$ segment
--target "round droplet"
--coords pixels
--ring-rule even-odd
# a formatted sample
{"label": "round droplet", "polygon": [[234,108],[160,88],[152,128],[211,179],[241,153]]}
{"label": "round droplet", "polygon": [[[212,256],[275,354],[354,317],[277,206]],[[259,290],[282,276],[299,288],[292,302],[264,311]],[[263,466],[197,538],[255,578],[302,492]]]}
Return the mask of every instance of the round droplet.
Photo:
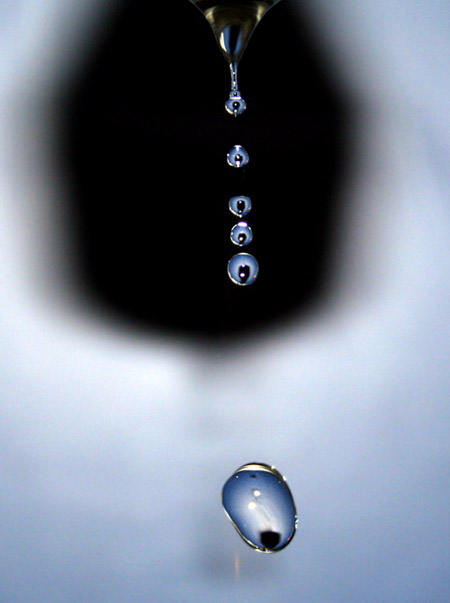
{"label": "round droplet", "polygon": [[260,463],[251,463],[241,467],[228,479],[223,488],[222,495],[222,502],[225,512],[240,535],[248,545],[264,553],[272,553],[280,551],[290,543],[296,531],[298,522],[294,500],[284,477],[273,467]]}
{"label": "round droplet", "polygon": [[256,259],[252,255],[245,253],[241,253],[233,256],[228,263],[228,274],[233,283],[244,286],[254,283],[258,275],[259,269],[259,265]]}
{"label": "round droplet", "polygon": [[227,112],[236,116],[241,114],[245,111],[247,107],[244,99],[240,96],[238,91],[230,93],[230,98],[226,101],[225,106]]}
{"label": "round droplet", "polygon": [[246,150],[240,145],[235,145],[229,152],[227,155],[227,161],[230,166],[238,168],[242,167],[248,164],[249,160],[249,156]]}
{"label": "round droplet", "polygon": [[229,208],[231,212],[235,215],[239,217],[243,217],[248,214],[251,210],[252,206],[250,197],[245,196],[235,196],[230,198],[229,203]]}
{"label": "round droplet", "polygon": [[253,234],[251,229],[246,222],[240,222],[232,228],[230,237],[233,243],[240,246],[244,246],[250,244],[253,238]]}

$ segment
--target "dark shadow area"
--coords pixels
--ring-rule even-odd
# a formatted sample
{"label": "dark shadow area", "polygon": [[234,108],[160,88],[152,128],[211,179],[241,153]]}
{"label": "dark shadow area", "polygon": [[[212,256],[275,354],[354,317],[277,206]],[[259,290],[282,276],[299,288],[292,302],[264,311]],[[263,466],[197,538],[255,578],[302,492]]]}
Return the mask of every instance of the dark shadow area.
{"label": "dark shadow area", "polygon": [[265,531],[260,533],[260,539],[263,546],[267,549],[272,550],[276,548],[279,544],[281,539],[281,535],[277,532],[271,531]]}
{"label": "dark shadow area", "polygon": [[[305,25],[299,22],[291,1],[285,0],[271,9],[257,28],[240,64],[239,85],[248,106],[246,113],[237,119],[225,113],[224,104],[229,92],[229,71],[206,20],[189,1],[159,2],[129,0],[106,32],[99,32],[98,45],[82,77],[61,99],[61,133],[57,143],[70,179],[74,233],[78,253],[77,284],[95,302],[126,323],[175,334],[213,338],[252,333],[290,315],[305,310],[326,292],[327,260],[333,247],[333,220],[339,211],[336,200],[345,165],[344,105],[324,76],[320,57]],[[239,220],[228,211],[228,199],[235,195],[250,195],[254,207],[246,220],[253,229],[254,241],[243,250],[230,242],[230,228]],[[254,284],[244,288],[231,284],[226,269],[229,258],[240,250],[253,254],[260,264],[260,276]],[[246,147],[251,163],[239,170],[227,165],[226,154],[235,143]]]}

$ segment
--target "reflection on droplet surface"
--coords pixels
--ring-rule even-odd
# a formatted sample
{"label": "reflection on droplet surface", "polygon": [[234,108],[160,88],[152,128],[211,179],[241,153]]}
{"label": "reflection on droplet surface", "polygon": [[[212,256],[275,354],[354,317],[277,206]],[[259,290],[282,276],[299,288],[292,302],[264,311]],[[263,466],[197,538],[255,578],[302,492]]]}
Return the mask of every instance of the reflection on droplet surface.
{"label": "reflection on droplet surface", "polygon": [[223,54],[228,62],[238,63],[255,28],[271,6],[275,4],[280,0],[219,0],[215,1],[207,0],[191,0],[201,10],[211,26]]}
{"label": "reflection on droplet surface", "polygon": [[251,199],[246,196],[235,196],[229,199],[229,208],[231,212],[235,215],[239,217],[243,217],[248,214],[251,210],[252,206]]}
{"label": "reflection on droplet surface", "polygon": [[237,78],[238,66],[236,62],[230,63],[231,83],[231,89],[229,97],[225,104],[226,111],[230,114],[232,114],[236,117],[241,114],[246,110],[247,106],[245,101],[242,97],[238,88],[238,82]]}
{"label": "reflection on droplet surface", "polygon": [[240,253],[231,258],[228,263],[228,274],[233,283],[244,286],[252,284],[257,278],[259,270],[259,265],[256,259],[252,255],[244,253]]}
{"label": "reflection on droplet surface", "polygon": [[242,167],[248,164],[249,160],[249,156],[246,150],[240,145],[235,145],[229,152],[227,155],[227,161],[230,166],[238,168]]}
{"label": "reflection on droplet surface", "polygon": [[235,91],[230,94],[230,98],[226,101],[225,106],[227,112],[236,116],[242,114],[246,110],[247,106],[245,101],[240,95],[239,91]]}
{"label": "reflection on droplet surface", "polygon": [[233,243],[240,246],[244,246],[250,244],[253,238],[253,234],[251,229],[246,222],[240,222],[232,227],[230,238]]}
{"label": "reflection on droplet surface", "polygon": [[290,543],[297,528],[297,518],[295,505],[292,495],[284,477],[273,467],[260,463],[251,463],[241,467],[228,479],[223,488],[222,495],[222,502],[225,512],[244,541],[252,547],[261,552],[271,553],[280,551]]}

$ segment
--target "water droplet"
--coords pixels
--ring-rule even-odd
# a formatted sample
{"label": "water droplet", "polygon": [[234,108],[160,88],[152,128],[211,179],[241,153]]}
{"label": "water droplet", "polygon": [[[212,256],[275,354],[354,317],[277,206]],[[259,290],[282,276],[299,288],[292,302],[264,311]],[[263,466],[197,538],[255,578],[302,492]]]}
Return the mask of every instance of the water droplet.
{"label": "water droplet", "polygon": [[238,168],[242,167],[248,164],[249,160],[249,156],[246,150],[240,145],[235,145],[229,152],[227,155],[227,161],[230,166]]}
{"label": "water droplet", "polygon": [[235,215],[239,217],[243,217],[249,213],[252,208],[251,199],[247,196],[235,196],[230,198],[229,203],[229,208],[231,212]]}
{"label": "water droplet", "polygon": [[242,97],[238,88],[238,79],[237,81],[238,66],[236,62],[232,62],[230,65],[231,81],[231,90],[229,95],[229,99],[226,101],[225,106],[227,112],[234,115],[236,117],[241,114],[245,111],[247,107],[245,101]]}
{"label": "water droplet", "polygon": [[244,246],[250,244],[253,238],[253,234],[251,229],[246,222],[240,222],[232,228],[230,237],[233,243],[240,246]]}
{"label": "water droplet", "polygon": [[239,96],[237,97],[230,93],[230,98],[226,101],[225,106],[227,112],[236,116],[242,114],[246,109],[246,104],[243,98]]}
{"label": "water droplet", "polygon": [[222,495],[222,502],[225,512],[242,538],[246,543],[260,552],[271,553],[280,551],[290,543],[297,529],[297,518],[295,505],[292,495],[284,477],[273,467],[260,463],[251,463],[241,467],[228,479],[223,488]]}
{"label": "water droplet", "polygon": [[252,284],[257,278],[259,270],[259,265],[256,259],[252,255],[245,253],[241,253],[233,256],[228,263],[228,274],[233,283],[244,286]]}
{"label": "water droplet", "polygon": [[212,2],[204,0],[191,0],[201,10],[211,26],[221,50],[227,61],[237,63],[242,55],[255,28],[270,7],[280,0],[255,0],[238,2],[226,0]]}

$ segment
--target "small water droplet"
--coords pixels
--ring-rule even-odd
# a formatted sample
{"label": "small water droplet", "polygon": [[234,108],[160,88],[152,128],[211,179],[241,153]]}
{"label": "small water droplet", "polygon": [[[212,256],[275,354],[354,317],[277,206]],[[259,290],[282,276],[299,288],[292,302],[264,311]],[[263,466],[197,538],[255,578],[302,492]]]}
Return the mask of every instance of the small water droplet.
{"label": "small water droplet", "polygon": [[297,518],[295,505],[292,495],[284,477],[273,467],[260,463],[251,463],[241,467],[228,479],[223,488],[222,495],[222,502],[225,512],[242,538],[246,543],[260,552],[271,553],[280,551],[290,543],[297,529]]}
{"label": "small water droplet", "polygon": [[249,160],[249,156],[246,150],[240,145],[235,145],[229,152],[227,155],[227,161],[230,166],[238,168],[242,167],[248,164]]}
{"label": "small water droplet", "polygon": [[244,246],[250,244],[253,238],[253,234],[251,229],[246,222],[240,222],[232,227],[230,238],[233,243],[240,246]]}
{"label": "small water droplet", "polygon": [[252,207],[251,199],[246,196],[235,196],[230,198],[229,203],[229,208],[231,212],[235,215],[239,217],[243,217],[251,211]]}
{"label": "small water droplet", "polygon": [[228,274],[233,283],[244,286],[252,284],[257,278],[259,270],[259,265],[256,259],[252,255],[245,253],[241,253],[233,256],[228,263]]}
{"label": "small water droplet", "polygon": [[230,93],[230,98],[226,101],[225,106],[227,112],[236,116],[241,114],[245,111],[247,107],[245,101],[240,95],[239,91],[235,91]]}

